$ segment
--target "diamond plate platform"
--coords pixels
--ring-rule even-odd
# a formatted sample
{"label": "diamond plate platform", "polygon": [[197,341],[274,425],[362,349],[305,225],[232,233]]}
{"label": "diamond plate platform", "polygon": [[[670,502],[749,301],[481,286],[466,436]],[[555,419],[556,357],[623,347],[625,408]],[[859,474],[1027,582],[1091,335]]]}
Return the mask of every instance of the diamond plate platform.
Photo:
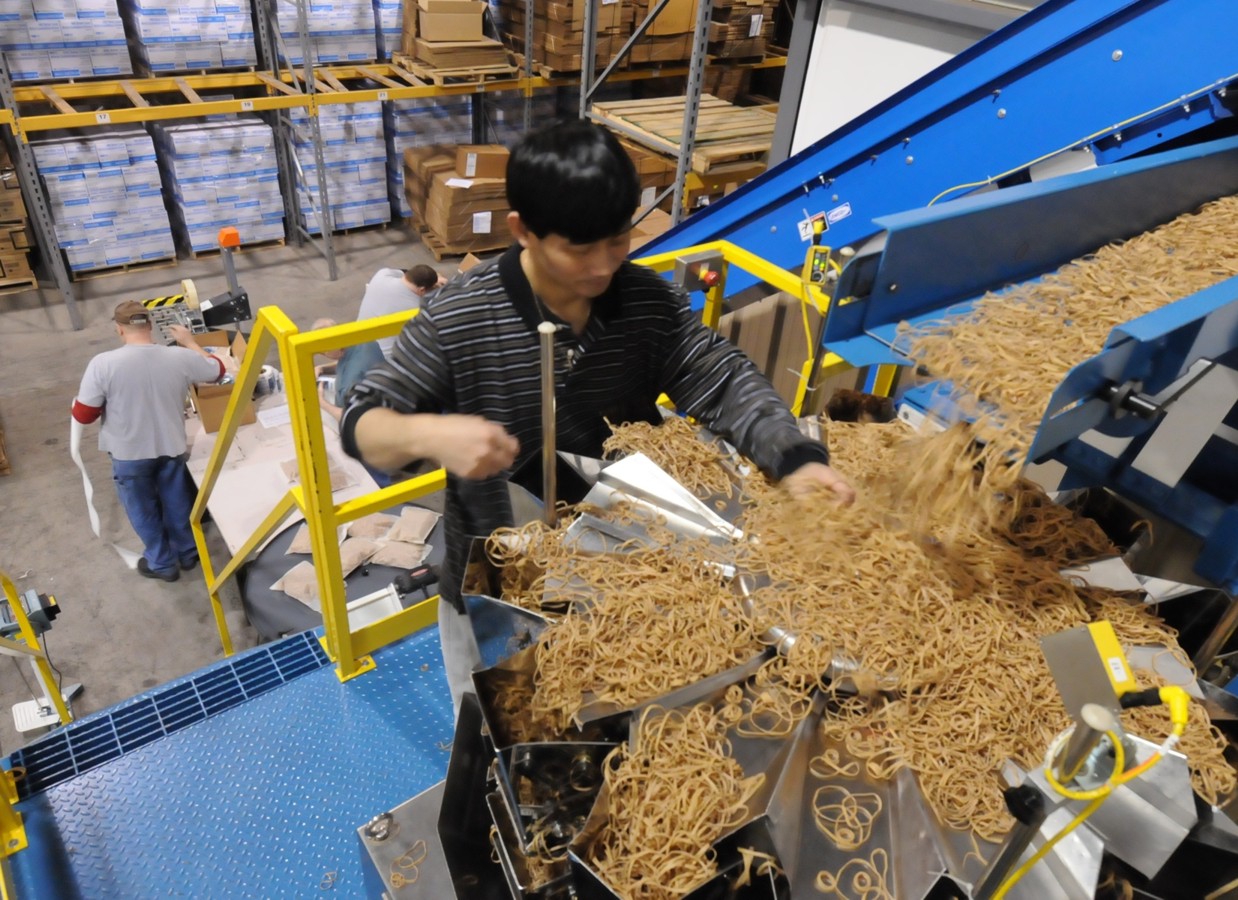
{"label": "diamond plate platform", "polygon": [[[378,669],[341,685],[330,665],[312,668],[235,705],[124,750],[75,775],[71,772],[19,803],[31,846],[11,858],[17,897],[95,898],[198,897],[267,898],[315,896],[349,898],[366,896],[358,828],[378,812],[392,808],[440,781],[446,773],[453,728],[450,698],[443,672],[437,632],[433,626],[374,654]],[[44,742],[80,728],[85,735],[114,732],[162,697],[182,696],[204,683],[230,682],[238,665],[266,667],[259,657],[284,641],[217,664],[52,734]]]}

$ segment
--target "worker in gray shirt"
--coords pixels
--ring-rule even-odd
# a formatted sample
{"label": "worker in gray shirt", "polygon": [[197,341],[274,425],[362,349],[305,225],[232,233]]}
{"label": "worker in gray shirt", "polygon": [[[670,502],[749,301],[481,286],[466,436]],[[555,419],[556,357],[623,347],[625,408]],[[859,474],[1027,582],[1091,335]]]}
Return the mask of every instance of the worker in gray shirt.
{"label": "worker in gray shirt", "polygon": [[122,346],[95,356],[88,365],[72,408],[72,418],[85,425],[102,418],[98,446],[111,457],[114,480],[122,505],[146,552],[137,565],[141,575],[169,582],[178,580],[181,569],[191,569],[198,563],[198,554],[188,518],[197,492],[186,466],[187,446],[183,410],[190,384],[218,381],[226,372],[223,361],[200,348],[187,328],[175,324],[168,328],[179,348],[154,343],[149,311],[138,301],[124,301],[115,308],[114,321]]}
{"label": "worker in gray shirt", "polygon": [[[359,321],[419,308],[422,298],[446,282],[430,265],[420,264],[405,270],[390,268],[380,269],[367,284],[357,317]],[[378,342],[384,358],[390,358],[396,337],[380,338]]]}

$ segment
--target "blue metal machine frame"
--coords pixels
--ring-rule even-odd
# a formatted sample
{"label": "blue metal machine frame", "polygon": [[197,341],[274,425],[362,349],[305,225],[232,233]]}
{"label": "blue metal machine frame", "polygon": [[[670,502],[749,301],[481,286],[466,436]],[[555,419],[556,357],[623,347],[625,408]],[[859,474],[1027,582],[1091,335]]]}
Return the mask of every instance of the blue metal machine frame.
{"label": "blue metal machine frame", "polygon": [[[797,225],[809,215],[825,212],[830,225],[823,242],[834,247],[856,244],[879,231],[879,217],[960,196],[981,185],[1015,180],[1029,165],[1067,148],[1088,148],[1102,164],[1122,160],[1232,117],[1233,94],[1225,88],[1238,77],[1238,17],[1226,14],[1214,0],[1050,0],[991,35],[889,99],[643,248],[645,255],[724,238],[788,269],[800,267],[808,240],[800,237]],[[741,274],[728,285],[736,292],[751,282]]]}
{"label": "blue metal machine frame", "polygon": [[[824,335],[825,346],[855,365],[910,362],[896,351],[899,322],[921,323],[966,311],[983,293],[1039,276],[1098,247],[1148,230],[1213,199],[1238,193],[1238,138],[1227,138],[882,218],[876,222],[884,231],[876,249],[856,256],[842,274]],[[1162,414],[1148,418],[1122,414],[1105,390],[1135,384],[1143,395],[1159,395],[1201,363],[1233,366],[1238,355],[1238,278],[1233,278],[1115,328],[1095,356],[1072,368],[1052,395],[1028,456],[1031,460],[1057,459],[1068,467],[1063,487],[1105,487],[1187,529],[1206,542],[1195,567],[1201,575],[1232,591],[1238,588],[1238,510],[1229,483],[1195,474],[1167,483],[1151,476],[1135,462],[1158,427],[1173,427]],[[1226,439],[1208,440],[1207,466],[1238,469],[1238,448]],[[1090,431],[1127,441],[1108,450],[1079,438]],[[948,391],[920,388],[921,404],[949,405]]]}

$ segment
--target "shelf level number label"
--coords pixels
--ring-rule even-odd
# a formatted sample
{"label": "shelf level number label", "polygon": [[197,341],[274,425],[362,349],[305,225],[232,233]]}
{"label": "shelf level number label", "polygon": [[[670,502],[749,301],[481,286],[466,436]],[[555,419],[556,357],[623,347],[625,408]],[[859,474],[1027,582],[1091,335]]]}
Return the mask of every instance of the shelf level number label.
{"label": "shelf level number label", "polygon": [[386,90],[381,90],[377,91],[377,101],[385,101],[389,99],[389,92]]}
{"label": "shelf level number label", "polygon": [[100,111],[95,113],[95,119],[97,124],[108,124],[111,122],[110,113],[105,111]]}
{"label": "shelf level number label", "polygon": [[253,111],[254,107],[252,100],[242,100],[240,103],[240,107],[243,112],[248,112]]}

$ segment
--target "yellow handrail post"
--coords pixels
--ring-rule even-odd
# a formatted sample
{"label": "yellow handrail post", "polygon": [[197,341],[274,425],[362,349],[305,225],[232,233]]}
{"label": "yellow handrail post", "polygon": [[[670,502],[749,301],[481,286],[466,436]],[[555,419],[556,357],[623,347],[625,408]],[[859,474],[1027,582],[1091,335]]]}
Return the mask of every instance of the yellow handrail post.
{"label": "yellow handrail post", "polygon": [[210,602],[225,655],[231,655],[234,651],[219,591],[228,576],[216,577],[201,524],[210,498],[240,424],[241,412],[254,393],[262,364],[276,337],[260,309],[238,377],[229,398],[190,517],[190,525],[197,547]]}
{"label": "yellow handrail post", "polygon": [[18,623],[18,634],[15,639],[0,638],[0,648],[12,655],[22,655],[30,657],[36,669],[40,682],[56,711],[62,725],[68,724],[73,719],[58,688],[50,667],[18,594],[14,584],[6,573],[0,570],[0,583],[12,614]]}

